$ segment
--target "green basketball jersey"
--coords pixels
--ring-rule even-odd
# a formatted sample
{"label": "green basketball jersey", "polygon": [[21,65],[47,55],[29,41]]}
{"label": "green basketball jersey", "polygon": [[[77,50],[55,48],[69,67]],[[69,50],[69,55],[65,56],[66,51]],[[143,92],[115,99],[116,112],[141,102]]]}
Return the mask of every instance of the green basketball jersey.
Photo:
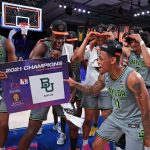
{"label": "green basketball jersey", "polygon": [[[5,44],[6,38],[0,35],[0,63],[2,63],[6,62],[6,53]],[[1,81],[0,84],[0,93],[2,90]]]}
{"label": "green basketball jersey", "polygon": [[46,52],[44,57],[47,58],[48,57],[50,52],[52,48],[52,43],[48,41],[43,42],[45,43],[48,49],[47,52]]}
{"label": "green basketball jersey", "polygon": [[143,58],[139,55],[137,55],[133,52],[131,52],[131,54],[129,58],[128,66],[135,69],[143,78],[145,82],[145,84],[150,86],[150,68],[145,65]]}
{"label": "green basketball jersey", "polygon": [[0,35],[0,63],[6,62],[6,53],[5,44],[6,38]]}
{"label": "green basketball jersey", "polygon": [[119,78],[116,80],[112,80],[109,74],[107,72],[104,77],[105,81],[105,84],[108,89],[109,93],[111,94],[112,98],[113,111],[112,114],[116,119],[121,120],[127,123],[131,122],[138,123],[141,121],[141,111],[140,111],[134,95],[133,94],[129,89],[127,85],[127,81],[129,74],[135,69],[128,67],[126,67]]}

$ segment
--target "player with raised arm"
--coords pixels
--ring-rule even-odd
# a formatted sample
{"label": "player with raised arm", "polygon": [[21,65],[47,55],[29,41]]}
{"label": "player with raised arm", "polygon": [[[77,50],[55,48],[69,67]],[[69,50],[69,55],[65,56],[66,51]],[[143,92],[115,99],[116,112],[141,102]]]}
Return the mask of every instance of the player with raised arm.
{"label": "player with raised arm", "polygon": [[106,86],[111,94],[113,103],[113,111],[111,115],[103,122],[101,126],[97,132],[97,136],[93,144],[93,150],[103,150],[104,146],[107,141],[112,141],[117,142],[123,133],[125,133],[126,139],[126,149],[131,150],[144,150],[142,149],[149,150],[150,148],[150,104],[148,92],[145,85],[144,81],[140,74],[133,69],[127,66],[127,67],[120,65],[120,57],[122,53],[122,49],[120,45],[110,39],[109,41],[104,42],[100,49],[99,60],[99,70],[104,75],[99,77],[95,84],[91,86],[83,85],[74,81],[70,78],[66,80],[71,86],[75,87],[80,90],[87,93],[96,94]]}
{"label": "player with raised arm", "polygon": [[[1,86],[0,84],[0,150],[5,150],[4,145],[6,141],[8,134],[9,129],[8,125],[9,115],[7,111],[6,105],[4,99],[3,100],[2,95],[3,91]],[[17,58],[15,54],[15,48],[12,42],[10,41],[12,40],[7,39],[4,37],[0,35],[0,63],[15,61],[17,60]],[[0,80],[6,79],[7,78],[7,74],[3,72],[0,71]]]}

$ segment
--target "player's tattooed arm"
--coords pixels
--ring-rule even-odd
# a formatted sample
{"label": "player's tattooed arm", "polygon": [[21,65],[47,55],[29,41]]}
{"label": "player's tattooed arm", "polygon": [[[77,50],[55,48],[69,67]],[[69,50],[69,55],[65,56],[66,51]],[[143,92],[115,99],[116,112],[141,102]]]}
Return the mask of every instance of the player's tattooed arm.
{"label": "player's tattooed arm", "polygon": [[129,75],[128,82],[129,89],[133,92],[135,96],[140,109],[141,109],[142,121],[142,122],[144,129],[144,145],[148,147],[150,147],[150,102],[148,92],[145,85],[143,78],[136,72],[133,72]]}
{"label": "player's tattooed arm", "polygon": [[95,83],[95,84],[91,86],[89,85],[84,85],[77,82],[76,82],[70,78],[66,80],[65,81],[69,83],[69,85],[74,87],[79,90],[85,93],[91,94],[95,95],[99,93],[105,86],[104,82],[103,77],[101,74],[98,79]]}

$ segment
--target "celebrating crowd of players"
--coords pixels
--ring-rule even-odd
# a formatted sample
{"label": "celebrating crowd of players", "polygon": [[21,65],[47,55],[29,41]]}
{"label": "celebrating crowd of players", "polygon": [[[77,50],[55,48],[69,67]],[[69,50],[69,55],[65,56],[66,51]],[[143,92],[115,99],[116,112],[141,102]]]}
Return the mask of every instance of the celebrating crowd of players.
{"label": "celebrating crowd of players", "polygon": [[[71,109],[66,112],[81,118],[82,108],[84,108],[85,118],[82,129],[83,135],[83,139],[82,150],[105,150],[109,147],[108,142],[111,141],[115,143],[116,147],[120,147],[127,150],[150,150],[150,68],[150,50],[148,47],[150,43],[150,36],[148,32],[144,31],[139,27],[134,27],[130,28],[129,32],[124,33],[121,45],[115,38],[116,27],[112,24],[108,25],[101,24],[96,27],[94,31],[90,31],[85,38],[80,47],[77,47],[77,42],[78,40],[74,31],[67,31],[67,24],[61,20],[56,20],[50,27],[52,31],[51,36],[44,39],[40,39],[32,50],[29,57],[31,59],[36,59],[52,57],[56,59],[63,55],[67,55],[69,72],[69,79],[64,79],[71,87],[70,97]],[[70,150],[75,150],[79,149],[77,144],[78,132],[78,127],[65,118],[64,109],[60,104],[55,106],[52,106],[54,119],[54,124],[53,129],[61,133],[56,144],[63,145],[66,139],[65,130],[65,125],[68,124],[69,128]],[[25,133],[20,140],[18,147],[19,150],[27,150],[32,140],[37,134],[41,127],[43,121],[47,119],[47,116],[50,106],[42,108],[31,110],[28,127]],[[8,125],[9,115],[7,111],[5,102],[2,96],[3,91],[0,88],[0,150],[5,150],[4,146],[6,141],[9,129]],[[0,36],[0,61],[1,63],[5,62],[16,61],[15,48],[10,40]],[[80,69],[81,63],[86,69],[86,76],[84,84],[81,84],[80,75]],[[94,136],[96,132],[96,137],[91,148],[88,142],[89,136]],[[98,130],[98,119],[100,114],[100,110],[104,121]],[[0,71],[0,80],[6,79],[8,74]],[[58,125],[58,117],[60,117],[60,128]]]}

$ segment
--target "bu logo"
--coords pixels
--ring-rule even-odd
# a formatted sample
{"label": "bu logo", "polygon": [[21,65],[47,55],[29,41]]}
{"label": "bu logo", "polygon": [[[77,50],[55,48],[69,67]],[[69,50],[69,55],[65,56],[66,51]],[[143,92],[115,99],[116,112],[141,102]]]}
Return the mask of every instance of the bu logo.
{"label": "bu logo", "polygon": [[43,78],[39,79],[41,80],[41,88],[44,88],[46,92],[52,92],[54,89],[54,83],[50,83],[49,78]]}

